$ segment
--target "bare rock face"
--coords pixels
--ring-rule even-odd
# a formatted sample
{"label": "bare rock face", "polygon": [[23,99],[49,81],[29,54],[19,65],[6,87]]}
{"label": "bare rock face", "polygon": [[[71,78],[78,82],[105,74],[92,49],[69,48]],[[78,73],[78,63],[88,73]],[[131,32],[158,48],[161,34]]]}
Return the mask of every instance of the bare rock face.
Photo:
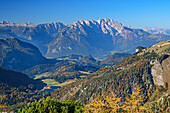
{"label": "bare rock face", "polygon": [[167,82],[168,84],[168,89],[170,92],[170,51],[169,53],[170,47],[170,41],[165,41],[167,42],[161,42],[150,47],[148,50],[153,51],[160,55],[161,56],[162,56],[161,60],[160,61],[156,60],[155,61],[151,61],[150,64],[153,65],[151,69],[151,73],[153,77],[154,83],[156,85],[167,86]]}
{"label": "bare rock face", "polygon": [[164,83],[168,83],[168,89],[170,92],[170,56],[162,62],[163,72]]}
{"label": "bare rock face", "polygon": [[153,62],[152,61],[153,66],[151,70],[151,73],[153,77],[154,83],[156,85],[157,85],[161,86],[159,85],[164,86],[166,82],[167,84],[168,82],[168,89],[170,92],[170,55],[169,57],[162,61],[162,63],[158,62],[157,60]]}
{"label": "bare rock face", "polygon": [[155,85],[159,85],[164,86],[163,74],[163,70],[161,64],[156,60],[154,63],[154,65],[151,70],[151,73],[153,77],[154,83]]}

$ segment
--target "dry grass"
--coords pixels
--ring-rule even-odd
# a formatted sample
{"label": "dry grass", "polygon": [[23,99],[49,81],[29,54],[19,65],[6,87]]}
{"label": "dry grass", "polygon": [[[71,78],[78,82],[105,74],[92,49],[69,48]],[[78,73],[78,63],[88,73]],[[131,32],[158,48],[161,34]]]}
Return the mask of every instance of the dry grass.
{"label": "dry grass", "polygon": [[48,85],[46,86],[58,86],[59,82],[58,82],[53,79],[46,79],[42,80],[42,81]]}
{"label": "dry grass", "polygon": [[170,48],[170,39],[169,41],[161,42],[154,45],[148,48],[142,50],[142,52],[138,53],[138,55],[142,55],[147,52],[152,52],[153,51],[158,54],[163,52],[167,49]]}

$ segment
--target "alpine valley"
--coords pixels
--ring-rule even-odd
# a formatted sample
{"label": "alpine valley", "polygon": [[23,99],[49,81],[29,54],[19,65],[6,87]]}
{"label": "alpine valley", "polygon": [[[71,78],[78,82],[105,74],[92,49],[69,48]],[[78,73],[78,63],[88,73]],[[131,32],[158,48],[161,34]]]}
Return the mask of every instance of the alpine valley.
{"label": "alpine valley", "polygon": [[[63,111],[72,112],[76,110],[77,113],[86,111],[91,112],[96,109],[106,112],[116,108],[118,112],[128,112],[135,106],[136,111],[141,109],[141,112],[155,112],[170,112],[169,106],[170,97],[170,39],[169,30],[160,28],[155,28],[137,29],[107,18],[96,20],[81,20],[69,25],[65,25],[59,22],[34,25],[30,23],[26,23],[16,24],[12,22],[0,21],[0,104],[0,112],[20,111],[19,108],[24,113],[28,110],[31,112],[39,112],[35,109],[43,109],[44,111],[53,109],[57,113]],[[114,106],[114,107],[109,104],[110,101]],[[52,107],[55,102],[55,109]],[[114,98],[109,96],[114,94]],[[110,97],[111,100],[107,101]],[[138,96],[139,98],[135,101]],[[60,110],[55,110],[60,108]],[[91,110],[86,110],[87,108]]]}

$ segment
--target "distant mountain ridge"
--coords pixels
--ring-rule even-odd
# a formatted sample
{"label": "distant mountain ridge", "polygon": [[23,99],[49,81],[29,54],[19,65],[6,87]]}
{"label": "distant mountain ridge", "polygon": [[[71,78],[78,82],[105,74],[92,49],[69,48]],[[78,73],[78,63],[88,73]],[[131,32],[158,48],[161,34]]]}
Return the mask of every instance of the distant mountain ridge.
{"label": "distant mountain ridge", "polygon": [[124,25],[118,22],[111,19],[105,18],[104,19],[94,20],[83,20],[77,21],[72,24],[68,25],[64,25],[64,24],[59,22],[49,23],[35,25],[29,24],[31,23],[16,24],[9,22],[1,22],[0,27],[0,38],[4,38],[12,36],[31,43],[38,47],[44,56],[49,57],[53,57],[51,58],[57,57],[68,56],[73,54],[82,55],[91,55],[96,58],[102,59],[107,57],[111,55],[116,52],[123,52],[134,53],[136,46],[142,46],[147,47],[158,42],[163,41],[169,40],[170,36],[165,35],[161,35],[151,34],[141,29],[137,29]]}
{"label": "distant mountain ridge", "polygon": [[144,29],[144,31],[154,34],[159,34],[170,35],[170,29],[167,29],[155,27],[151,28],[152,27],[148,27]]}
{"label": "distant mountain ridge", "polygon": [[1,21],[3,22],[0,22],[0,26],[23,26],[30,27],[34,27],[34,25],[33,24],[29,22],[17,24],[12,22],[5,21]]}

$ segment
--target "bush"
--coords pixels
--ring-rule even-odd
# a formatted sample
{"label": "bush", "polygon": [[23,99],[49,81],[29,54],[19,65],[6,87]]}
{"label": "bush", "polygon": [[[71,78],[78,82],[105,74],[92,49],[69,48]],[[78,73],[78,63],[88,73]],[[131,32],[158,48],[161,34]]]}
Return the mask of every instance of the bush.
{"label": "bush", "polygon": [[57,100],[53,99],[50,98],[50,97],[46,97],[48,98],[41,100],[37,102],[36,101],[32,103],[28,103],[26,107],[25,105],[24,109],[23,107],[22,110],[19,110],[18,113],[81,113],[82,111],[83,106],[80,103],[68,100],[66,101],[61,102]]}

